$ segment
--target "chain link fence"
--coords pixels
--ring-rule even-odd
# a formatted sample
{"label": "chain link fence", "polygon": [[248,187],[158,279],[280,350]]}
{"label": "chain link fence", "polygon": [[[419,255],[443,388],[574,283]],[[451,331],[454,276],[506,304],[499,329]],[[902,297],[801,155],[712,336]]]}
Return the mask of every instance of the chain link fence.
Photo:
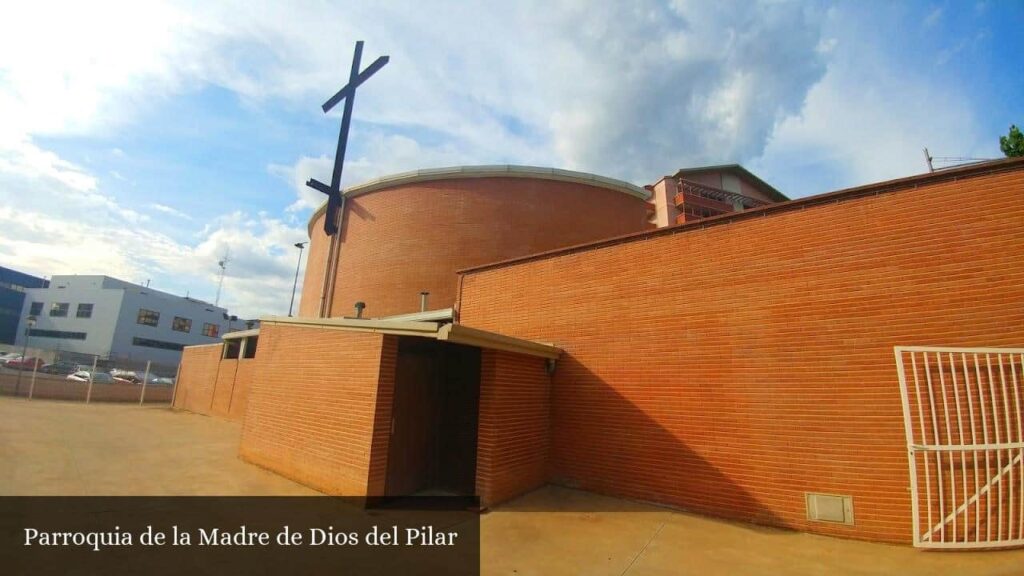
{"label": "chain link fence", "polygon": [[8,346],[2,346],[0,352],[18,356],[13,362],[0,363],[0,396],[12,396],[33,399],[59,400],[88,403],[99,402],[135,403],[141,405],[171,405],[175,391],[178,366],[140,360],[112,358],[74,352],[34,348],[18,349]]}

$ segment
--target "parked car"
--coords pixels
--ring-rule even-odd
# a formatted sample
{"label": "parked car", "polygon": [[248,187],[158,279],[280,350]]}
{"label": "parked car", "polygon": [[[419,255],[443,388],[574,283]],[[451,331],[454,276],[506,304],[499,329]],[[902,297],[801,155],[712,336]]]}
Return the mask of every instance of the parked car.
{"label": "parked car", "polygon": [[[112,384],[116,382],[115,378],[108,373],[100,372],[96,372],[92,374],[92,381],[96,384]],[[90,373],[87,371],[79,371],[67,376],[68,380],[83,382],[88,382],[90,379]]]}
{"label": "parked car", "polygon": [[74,363],[63,361],[50,364],[48,364],[39,369],[40,373],[59,375],[71,375],[79,370],[78,365]]}
{"label": "parked car", "polygon": [[110,375],[115,378],[137,384],[141,383],[142,380],[135,371],[114,368],[109,371]]}
{"label": "parked car", "polygon": [[41,358],[30,357],[25,359],[10,360],[4,363],[5,368],[17,370],[32,370],[37,369],[45,364]]}
{"label": "parked car", "polygon": [[169,377],[155,377],[157,378],[152,378],[150,383],[151,385],[172,386],[174,385],[174,379]]}
{"label": "parked car", "polygon": [[0,353],[0,365],[2,365],[8,361],[13,360],[20,360],[23,356],[19,353],[13,352],[8,352],[4,353]]}
{"label": "parked car", "polygon": [[[150,386],[155,385],[161,385],[161,378],[153,374],[149,374],[146,384]],[[143,379],[141,376],[136,383],[141,384]]]}

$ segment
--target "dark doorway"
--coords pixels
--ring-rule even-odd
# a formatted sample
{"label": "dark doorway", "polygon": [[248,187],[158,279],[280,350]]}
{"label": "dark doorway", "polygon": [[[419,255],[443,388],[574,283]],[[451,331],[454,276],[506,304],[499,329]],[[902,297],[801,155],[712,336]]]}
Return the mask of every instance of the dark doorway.
{"label": "dark doorway", "polygon": [[388,468],[386,490],[387,496],[404,496],[418,494],[440,495],[444,494],[473,495],[475,491],[480,375],[480,349],[474,347],[450,344],[424,338],[400,337],[399,343],[392,412],[392,428],[388,451]]}

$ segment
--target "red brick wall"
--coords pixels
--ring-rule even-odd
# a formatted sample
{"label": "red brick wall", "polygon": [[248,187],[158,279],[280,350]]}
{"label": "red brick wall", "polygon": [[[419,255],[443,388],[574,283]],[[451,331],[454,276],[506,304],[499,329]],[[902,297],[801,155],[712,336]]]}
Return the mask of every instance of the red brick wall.
{"label": "red brick wall", "polygon": [[239,421],[244,417],[252,372],[255,359],[242,359],[227,359],[221,360],[217,373],[216,385],[213,394],[213,400],[209,410],[199,412],[235,421]]}
{"label": "red brick wall", "polygon": [[391,430],[391,424],[398,349],[398,336],[384,336],[381,352],[379,385],[377,389],[377,403],[375,411],[367,492],[367,496],[384,496],[386,492],[388,453]]}
{"label": "red brick wall", "polygon": [[544,484],[548,476],[547,466],[550,431],[550,379],[545,370],[544,360],[536,357],[486,349],[482,351],[481,365],[477,473],[477,492],[484,506],[490,506],[519,495]]}
{"label": "red brick wall", "polygon": [[[249,387],[255,359],[221,359],[223,352],[223,344],[209,346],[185,347],[178,380],[178,389],[174,407],[205,415],[209,415],[236,421],[241,421],[245,414]],[[147,403],[151,391],[147,390]]]}
{"label": "red brick wall", "polygon": [[[1024,163],[1011,171],[904,185],[901,189],[732,219],[717,225],[689,227],[620,244],[532,260],[466,275],[461,289],[461,321],[470,326],[553,343],[566,349],[553,380],[551,475],[560,482],[610,494],[666,503],[702,513],[861,539],[910,542],[911,520],[904,432],[892,349],[893,345],[1014,346],[1024,345]],[[803,495],[806,491],[853,495],[856,526],[807,522]]]}
{"label": "red brick wall", "polygon": [[223,344],[186,347],[183,352],[177,382],[177,389],[173,407],[203,414],[209,413],[221,357],[223,353]]}
{"label": "red brick wall", "polygon": [[242,458],[329,494],[362,496],[368,491],[372,441],[376,423],[377,392],[386,337],[379,334],[348,332],[315,328],[262,324],[241,438],[240,451]]}
{"label": "red brick wall", "polygon": [[248,400],[248,396],[255,359],[239,359],[235,375],[230,402],[227,415],[230,420],[239,421],[244,417]]}
{"label": "red brick wall", "polygon": [[[343,237],[331,316],[352,315],[354,301],[366,302],[365,315],[374,317],[419,311],[419,291],[430,291],[430,309],[450,307],[455,301],[456,269],[648,229],[645,201],[618,191],[576,183],[524,178],[478,178],[445,180],[401,185],[348,199],[346,204]],[[300,311],[301,316],[316,316],[329,243],[322,232],[323,214],[315,217]]]}
{"label": "red brick wall", "polygon": [[223,418],[227,417],[233,394],[236,374],[240,360],[234,359],[223,359],[220,363],[217,373],[215,385],[211,404],[207,413],[216,416]]}
{"label": "red brick wall", "polygon": [[323,227],[324,214],[321,212],[310,224],[310,241],[305,250],[305,267],[299,300],[296,304],[298,311],[297,315],[303,317],[319,317],[320,298],[324,280],[324,275],[330,243],[329,238],[324,234]]}

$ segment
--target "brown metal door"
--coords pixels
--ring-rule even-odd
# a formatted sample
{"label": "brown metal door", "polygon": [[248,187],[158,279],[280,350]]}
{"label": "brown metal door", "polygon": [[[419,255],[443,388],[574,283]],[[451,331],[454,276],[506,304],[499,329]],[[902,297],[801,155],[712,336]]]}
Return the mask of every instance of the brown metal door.
{"label": "brown metal door", "polygon": [[434,458],[435,436],[432,426],[436,420],[437,400],[437,364],[433,354],[420,352],[399,353],[397,361],[392,416],[392,428],[388,453],[388,469],[386,492],[387,496],[402,496],[414,494],[426,485],[432,473],[430,468]]}

